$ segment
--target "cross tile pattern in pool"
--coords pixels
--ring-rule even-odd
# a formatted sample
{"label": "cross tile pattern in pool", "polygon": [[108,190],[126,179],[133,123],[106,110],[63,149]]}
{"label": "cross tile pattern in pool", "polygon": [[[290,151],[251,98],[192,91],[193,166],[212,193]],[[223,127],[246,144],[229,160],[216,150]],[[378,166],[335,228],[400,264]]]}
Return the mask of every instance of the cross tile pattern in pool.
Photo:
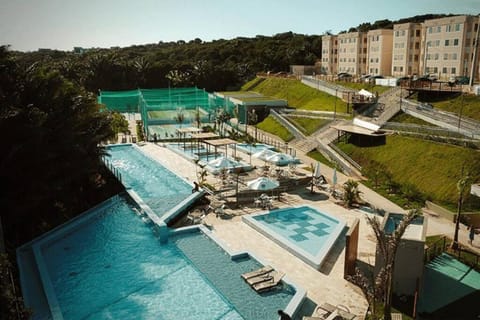
{"label": "cross tile pattern in pool", "polygon": [[136,148],[132,146],[127,145],[125,146],[116,146],[108,148],[110,156],[109,160],[113,165],[121,174],[122,182],[125,186],[133,189],[157,215],[161,216],[190,195],[192,186],[154,160],[146,156]]}
{"label": "cross tile pattern in pool", "polygon": [[60,233],[42,242],[41,248],[43,259],[64,319],[193,319],[198,320],[277,319],[276,310],[285,308],[294,294],[292,287],[285,286],[276,291],[260,295],[253,291],[241,278],[241,274],[259,267],[259,263],[250,258],[233,261],[227,253],[201,232],[177,235],[166,244],[161,245],[152,226],[144,223],[133,211],[133,207],[127,199],[121,198],[118,202],[100,212],[65,234]]}
{"label": "cross tile pattern in pool", "polygon": [[320,266],[324,258],[344,228],[345,224],[339,220],[322,213],[311,207],[307,206],[281,209],[255,215],[248,217],[244,217],[244,221],[256,229],[303,259],[308,263],[317,268]]}

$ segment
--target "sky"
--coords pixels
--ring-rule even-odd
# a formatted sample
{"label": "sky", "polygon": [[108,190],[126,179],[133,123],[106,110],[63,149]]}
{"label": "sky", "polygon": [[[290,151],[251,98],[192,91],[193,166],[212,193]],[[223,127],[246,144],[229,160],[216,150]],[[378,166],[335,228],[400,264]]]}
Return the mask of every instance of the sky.
{"label": "sky", "polygon": [[31,51],[43,48],[70,50],[77,46],[86,48],[97,47],[108,48],[114,46],[125,46],[182,40],[188,41],[199,38],[205,41],[262,35],[268,36],[289,31],[296,33],[312,35],[320,35],[329,30],[334,34],[366,22],[373,22],[384,19],[396,20],[417,15],[433,13],[480,15],[480,0],[297,0],[116,0],[0,0],[0,45],[10,45],[12,50]]}

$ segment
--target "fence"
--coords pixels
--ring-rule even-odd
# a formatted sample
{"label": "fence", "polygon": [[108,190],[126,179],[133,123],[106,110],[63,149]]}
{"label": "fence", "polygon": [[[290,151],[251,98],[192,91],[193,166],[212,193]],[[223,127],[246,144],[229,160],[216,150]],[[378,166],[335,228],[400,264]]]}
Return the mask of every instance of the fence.
{"label": "fence", "polygon": [[122,178],[121,174],[118,169],[114,166],[113,165],[106,157],[101,158],[107,167],[114,175],[118,180],[118,181],[122,183]]}

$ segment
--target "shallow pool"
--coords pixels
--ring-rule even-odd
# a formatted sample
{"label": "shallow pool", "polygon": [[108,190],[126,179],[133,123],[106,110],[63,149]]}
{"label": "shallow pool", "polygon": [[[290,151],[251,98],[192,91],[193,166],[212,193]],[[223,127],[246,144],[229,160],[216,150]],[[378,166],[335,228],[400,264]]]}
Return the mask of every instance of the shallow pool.
{"label": "shallow pool", "polygon": [[122,182],[126,188],[132,188],[153,211],[160,217],[186,198],[191,195],[192,186],[184,180],[164,167],[156,161],[148,157],[132,145],[125,145],[123,146],[113,146],[107,148],[109,154],[108,161],[120,172]]}
{"label": "shallow pool", "polygon": [[243,220],[248,224],[317,269],[321,266],[326,256],[345,227],[345,223],[338,219],[321,212],[314,208],[309,206],[295,207],[285,208],[243,217]]}
{"label": "shallow pool", "polygon": [[202,232],[180,234],[171,238],[167,244],[161,245],[155,233],[155,226],[143,222],[142,218],[134,213],[134,206],[125,198],[119,198],[118,202],[91,217],[66,233],[59,232],[40,242],[40,251],[47,270],[43,280],[52,282],[53,291],[50,295],[50,301],[57,300],[60,312],[64,319],[206,319],[279,319],[276,310],[285,308],[295,293],[291,286],[283,285],[277,290],[259,295],[247,285],[239,275],[257,268],[261,265],[247,256],[241,259],[232,260],[226,252]]}

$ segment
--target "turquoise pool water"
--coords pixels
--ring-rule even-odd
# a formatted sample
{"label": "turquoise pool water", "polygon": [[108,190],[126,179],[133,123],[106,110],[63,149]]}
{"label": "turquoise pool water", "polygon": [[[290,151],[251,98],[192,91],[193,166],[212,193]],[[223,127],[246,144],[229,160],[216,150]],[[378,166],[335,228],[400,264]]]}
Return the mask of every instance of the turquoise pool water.
{"label": "turquoise pool water", "polygon": [[259,263],[248,257],[234,260],[214,242],[201,232],[178,235],[171,238],[168,244],[161,245],[151,224],[145,224],[140,217],[134,214],[133,207],[124,197],[66,234],[58,235],[42,244],[41,251],[64,319],[206,319],[277,319],[276,310],[285,308],[295,293],[291,287],[284,285],[277,290],[258,295],[239,277],[243,273],[258,268]]}
{"label": "turquoise pool water", "polygon": [[303,206],[280,209],[254,215],[242,217],[245,222],[290,251],[303,260],[316,268],[320,267],[324,259],[339,236],[345,227],[345,223],[337,219],[308,206]]}
{"label": "turquoise pool water", "polygon": [[108,159],[112,164],[121,174],[123,184],[128,188],[132,188],[153,211],[160,217],[176,205],[188,197],[191,193],[192,186],[188,183],[164,167],[154,160],[146,156],[136,148],[127,144],[126,146],[114,146],[107,149],[110,156]]}
{"label": "turquoise pool water", "polygon": [[[396,229],[402,220],[404,216],[403,214],[394,213],[390,213],[389,212],[387,221],[385,223],[384,229],[387,234],[392,234]],[[422,225],[423,223],[423,217],[416,217],[411,223],[411,225]]]}

